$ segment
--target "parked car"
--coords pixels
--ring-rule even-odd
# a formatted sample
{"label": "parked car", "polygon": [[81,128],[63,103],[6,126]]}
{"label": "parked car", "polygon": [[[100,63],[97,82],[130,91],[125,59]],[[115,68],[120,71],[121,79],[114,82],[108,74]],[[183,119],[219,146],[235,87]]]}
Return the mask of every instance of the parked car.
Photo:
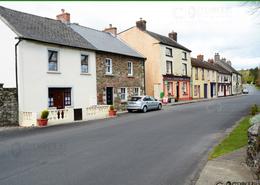
{"label": "parked car", "polygon": [[150,96],[133,96],[127,103],[127,108],[128,112],[131,112],[135,110],[140,110],[145,113],[146,112],[149,110],[160,110],[162,107],[162,103],[156,99]]}
{"label": "parked car", "polygon": [[248,94],[249,92],[250,91],[246,88],[245,87],[242,91],[243,94]]}

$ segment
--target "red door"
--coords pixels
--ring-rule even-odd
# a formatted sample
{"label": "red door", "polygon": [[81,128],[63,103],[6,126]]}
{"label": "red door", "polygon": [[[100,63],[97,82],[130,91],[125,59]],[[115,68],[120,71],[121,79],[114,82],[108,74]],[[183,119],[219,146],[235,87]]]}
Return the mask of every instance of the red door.
{"label": "red door", "polygon": [[53,95],[54,101],[54,107],[56,107],[58,109],[63,109],[64,107],[64,92],[60,90],[56,90],[58,91],[54,91]]}

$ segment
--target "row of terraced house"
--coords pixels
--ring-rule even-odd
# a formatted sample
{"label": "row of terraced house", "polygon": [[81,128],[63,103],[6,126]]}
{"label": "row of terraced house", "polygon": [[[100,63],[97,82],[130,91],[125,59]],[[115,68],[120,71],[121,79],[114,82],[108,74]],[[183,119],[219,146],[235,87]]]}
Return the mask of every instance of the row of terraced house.
{"label": "row of terraced house", "polygon": [[171,32],[168,37],[146,30],[146,21],[141,19],[137,21],[136,25],[122,32],[117,33],[117,28],[111,25],[107,28],[101,31],[70,22],[70,14],[62,10],[61,14],[56,16],[56,20],[16,11],[0,6],[0,20],[1,59],[0,78],[1,88],[16,88],[18,105],[19,123],[23,126],[32,126],[42,110],[50,109],[50,125],[65,121],[88,120],[92,116],[104,116],[107,112],[108,105],[114,105],[119,109],[123,108],[129,97],[141,95],[149,95],[159,99],[168,98],[179,100],[189,100],[195,98],[211,98],[241,93],[241,75],[231,66],[231,62],[222,58],[216,53],[213,59],[205,62],[201,54],[196,59],[191,57],[191,50],[177,43],[177,32]]}

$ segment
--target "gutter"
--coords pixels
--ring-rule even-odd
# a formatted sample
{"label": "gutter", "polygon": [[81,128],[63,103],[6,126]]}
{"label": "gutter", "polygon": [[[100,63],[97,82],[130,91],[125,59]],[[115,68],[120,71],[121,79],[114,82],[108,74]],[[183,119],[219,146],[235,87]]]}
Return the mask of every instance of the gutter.
{"label": "gutter", "polygon": [[145,67],[146,57],[143,61],[143,66],[144,80],[144,95],[146,95],[146,80],[145,75],[146,77],[145,71]]}
{"label": "gutter", "polygon": [[19,112],[19,104],[18,89],[18,61],[17,52],[17,48],[19,44],[22,40],[19,38],[15,38],[18,39],[19,39],[17,43],[15,45],[15,70],[16,84],[16,92],[17,90],[16,97],[18,109],[18,114]]}

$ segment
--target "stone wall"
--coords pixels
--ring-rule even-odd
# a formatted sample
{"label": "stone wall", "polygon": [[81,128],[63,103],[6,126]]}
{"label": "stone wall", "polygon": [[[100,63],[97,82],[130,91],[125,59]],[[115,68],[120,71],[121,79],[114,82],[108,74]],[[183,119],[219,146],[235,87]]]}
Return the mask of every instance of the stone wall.
{"label": "stone wall", "polygon": [[252,118],[249,123],[253,125],[248,129],[248,140],[247,153],[246,162],[247,164],[251,169],[254,173],[256,176],[258,180],[260,176],[260,121],[256,123],[252,123]]}
{"label": "stone wall", "polygon": [[[133,57],[116,54],[109,53],[103,52],[97,52],[96,55],[96,62],[97,84],[97,94],[98,104],[106,104],[106,87],[113,87],[114,102],[113,105],[118,106],[117,100],[120,95],[119,90],[122,87],[127,88],[127,93],[128,97],[133,96],[133,89],[139,87],[140,89],[140,94],[143,95],[144,93],[144,68],[143,64],[144,60]],[[113,75],[106,75],[106,66],[105,61],[106,57],[112,59],[112,69]],[[128,61],[133,62],[133,76],[129,77],[128,74]],[[123,103],[125,102],[120,102]]]}
{"label": "stone wall", "polygon": [[5,126],[18,125],[18,109],[17,96],[17,92],[16,88],[3,88],[3,84],[0,84],[0,126]]}

